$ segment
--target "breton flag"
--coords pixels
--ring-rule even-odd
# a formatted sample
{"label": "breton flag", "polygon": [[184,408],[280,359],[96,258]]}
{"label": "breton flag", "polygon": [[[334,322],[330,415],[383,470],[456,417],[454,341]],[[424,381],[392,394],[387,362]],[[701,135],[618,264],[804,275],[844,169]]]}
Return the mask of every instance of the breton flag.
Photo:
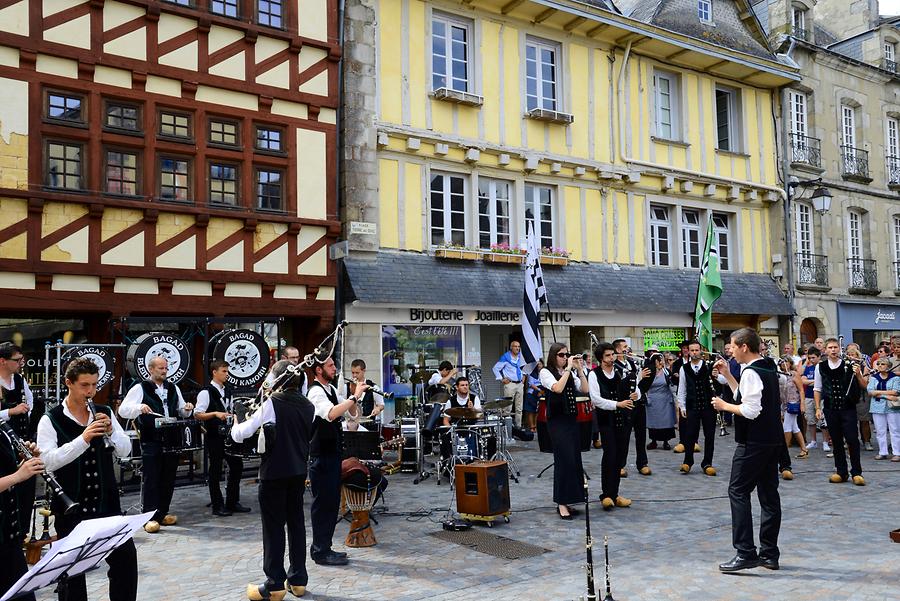
{"label": "breton flag", "polygon": [[710,351],[712,346],[712,307],[715,301],[721,296],[723,289],[721,279],[718,250],[714,242],[713,222],[711,217],[707,229],[707,238],[700,272],[695,312],[695,324],[696,338],[706,350]]}
{"label": "breton flag", "polygon": [[539,327],[540,323],[540,308],[547,303],[547,295],[540,263],[540,252],[534,236],[532,221],[528,221],[526,240],[527,252],[525,266],[525,276],[523,300],[523,309],[521,313],[521,326],[523,334],[522,354],[526,364],[522,373],[531,373],[542,356],[542,347]]}

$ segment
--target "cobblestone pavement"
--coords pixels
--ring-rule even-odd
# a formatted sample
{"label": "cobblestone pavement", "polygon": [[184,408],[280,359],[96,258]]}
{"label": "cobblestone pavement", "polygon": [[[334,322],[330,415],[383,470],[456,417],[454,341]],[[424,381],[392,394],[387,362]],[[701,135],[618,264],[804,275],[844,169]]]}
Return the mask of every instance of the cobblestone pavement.
{"label": "cobblestone pavement", "polygon": [[[781,571],[773,572],[760,568],[735,575],[719,574],[716,564],[732,557],[727,487],[733,443],[731,437],[716,439],[718,477],[678,473],[679,457],[670,451],[649,451],[653,476],[638,476],[630,456],[630,476],[622,483],[622,494],[635,500],[631,508],[602,512],[598,506],[600,450],[584,455],[586,469],[591,478],[591,520],[594,539],[595,578],[599,590],[603,585],[603,535],[610,538],[612,592],[617,601],[655,600],[843,600],[866,601],[900,599],[900,545],[890,543],[889,531],[900,527],[900,464],[873,460],[874,452],[863,452],[865,487],[826,482],[834,464],[817,448],[808,460],[794,460],[796,480],[782,483]],[[503,560],[428,536],[438,530],[452,497],[446,481],[438,486],[433,478],[414,486],[411,473],[391,476],[384,509],[375,510],[377,546],[350,550],[351,564],[347,567],[320,567],[309,561],[310,583],[305,598],[317,601],[386,600],[572,600],[586,592],[584,516],[567,523],[557,518],[552,502],[552,469],[539,479],[535,476],[553,457],[539,453],[536,443],[519,443],[512,450],[523,477],[511,485],[512,521],[484,531],[545,547],[549,552],[527,559]],[[253,513],[223,519],[210,516],[205,486],[178,488],[173,504],[180,523],[154,536],[140,532],[136,537],[140,570],[139,600],[243,600],[246,583],[262,581],[262,546],[254,481],[244,480],[241,500],[254,508]],[[106,599],[105,568],[88,575],[88,586],[92,600]],[[338,523],[334,547],[343,551],[348,522]],[[38,596],[39,600],[55,599],[49,591]],[[310,494],[306,496],[307,526]],[[136,502],[131,494],[123,505]]]}

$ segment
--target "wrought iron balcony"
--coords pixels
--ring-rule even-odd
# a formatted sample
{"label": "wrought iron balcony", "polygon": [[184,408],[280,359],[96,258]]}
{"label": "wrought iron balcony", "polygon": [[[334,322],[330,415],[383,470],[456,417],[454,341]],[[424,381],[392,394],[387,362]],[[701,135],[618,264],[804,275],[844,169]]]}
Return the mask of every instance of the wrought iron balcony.
{"label": "wrought iron balcony", "polygon": [[887,156],[886,159],[887,173],[888,185],[892,187],[900,187],[900,157],[894,156]]}
{"label": "wrought iron balcony", "polygon": [[800,28],[793,25],[791,32],[791,34],[793,37],[803,41],[809,42],[811,39],[811,31],[807,29]]}
{"label": "wrought iron balcony", "polygon": [[843,178],[862,181],[866,183],[872,182],[869,173],[869,163],[868,152],[865,150],[848,146],[841,146],[841,154],[842,158],[841,167],[841,174]]}
{"label": "wrought iron balcony", "polygon": [[896,74],[898,73],[898,62],[884,58],[882,57],[880,67],[884,70]]}
{"label": "wrought iron balcony", "polygon": [[797,275],[797,284],[811,286],[828,287],[828,260],[827,256],[808,253],[796,253]]}
{"label": "wrought iron balcony", "polygon": [[852,291],[867,293],[878,293],[876,261],[872,259],[851,258],[847,259],[848,275],[848,288]]}
{"label": "wrought iron balcony", "polygon": [[800,164],[811,166],[817,168],[821,168],[821,143],[820,139],[794,133],[790,133],[791,155],[791,163]]}
{"label": "wrought iron balcony", "polygon": [[894,287],[896,291],[900,292],[900,261],[895,261],[893,265],[894,265]]}

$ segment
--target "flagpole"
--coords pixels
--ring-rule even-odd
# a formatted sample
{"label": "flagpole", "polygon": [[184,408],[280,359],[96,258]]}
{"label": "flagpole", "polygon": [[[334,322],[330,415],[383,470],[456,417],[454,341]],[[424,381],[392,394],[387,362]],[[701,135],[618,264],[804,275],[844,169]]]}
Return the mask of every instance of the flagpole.
{"label": "flagpole", "polygon": [[[702,266],[702,256],[701,258],[701,268],[698,274],[697,285],[697,290],[695,295],[694,312],[692,322],[694,331],[693,338],[699,340],[700,324],[697,312],[697,306],[699,305],[703,271]],[[712,218],[710,213],[707,226],[707,234],[705,238],[708,237],[708,231],[712,226]],[[705,242],[704,244],[704,253],[705,251]],[[705,350],[709,351],[712,349],[707,349]]]}

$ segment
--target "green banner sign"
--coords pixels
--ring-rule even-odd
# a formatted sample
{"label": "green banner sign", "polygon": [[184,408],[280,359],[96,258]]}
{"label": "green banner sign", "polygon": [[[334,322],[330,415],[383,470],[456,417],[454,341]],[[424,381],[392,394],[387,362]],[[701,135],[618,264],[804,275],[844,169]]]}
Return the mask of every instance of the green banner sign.
{"label": "green banner sign", "polygon": [[643,347],[645,351],[650,348],[655,346],[661,351],[679,351],[678,344],[685,339],[685,329],[681,328],[671,328],[649,329],[643,329],[644,343]]}

